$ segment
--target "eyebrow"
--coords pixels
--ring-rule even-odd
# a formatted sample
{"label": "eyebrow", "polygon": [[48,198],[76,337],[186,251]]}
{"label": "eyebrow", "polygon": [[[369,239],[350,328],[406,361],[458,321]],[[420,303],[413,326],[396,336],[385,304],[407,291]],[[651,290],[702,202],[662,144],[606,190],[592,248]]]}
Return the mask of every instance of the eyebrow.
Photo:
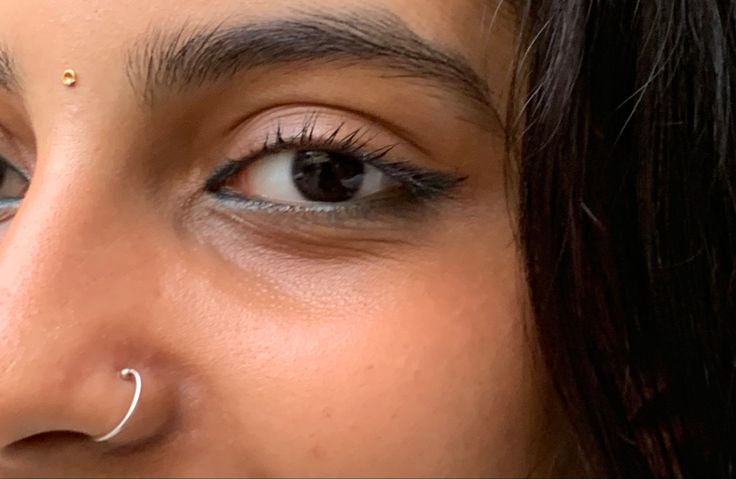
{"label": "eyebrow", "polygon": [[393,74],[388,76],[422,80],[460,99],[485,117],[500,118],[491,101],[488,86],[460,55],[437,46],[422,38],[393,14],[357,13],[340,15],[326,14],[317,15],[304,14],[294,18],[231,26],[219,25],[210,28],[185,26],[175,32],[154,31],[138,42],[128,56],[127,73],[133,87],[151,105],[160,97],[181,90],[227,79],[256,68],[297,63],[322,63],[348,67],[370,65]]}

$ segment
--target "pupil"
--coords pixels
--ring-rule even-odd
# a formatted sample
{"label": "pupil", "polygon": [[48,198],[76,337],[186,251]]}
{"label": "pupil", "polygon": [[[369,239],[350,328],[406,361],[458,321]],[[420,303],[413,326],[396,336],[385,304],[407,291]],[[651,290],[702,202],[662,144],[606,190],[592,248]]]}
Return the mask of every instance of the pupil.
{"label": "pupil", "polygon": [[292,176],[295,186],[306,199],[317,202],[342,202],[350,200],[359,192],[364,180],[365,165],[360,161],[348,155],[338,153],[321,151],[298,151],[292,165]]}

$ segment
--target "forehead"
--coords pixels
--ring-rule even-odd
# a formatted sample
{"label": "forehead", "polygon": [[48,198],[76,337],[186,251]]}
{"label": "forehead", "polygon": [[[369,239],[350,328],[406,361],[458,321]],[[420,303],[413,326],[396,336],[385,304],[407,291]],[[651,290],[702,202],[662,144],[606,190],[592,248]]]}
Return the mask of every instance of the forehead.
{"label": "forehead", "polygon": [[443,31],[450,37],[460,38],[470,32],[469,25],[481,25],[480,18],[485,10],[489,10],[496,1],[466,0],[455,0],[451,2],[437,0],[245,0],[117,0],[113,2],[105,0],[5,0],[0,3],[0,31],[3,36],[20,37],[24,32],[34,35],[64,30],[66,34],[65,44],[79,46],[75,40],[101,35],[110,39],[108,46],[116,39],[134,36],[152,27],[157,28],[195,23],[258,21],[304,13],[326,13],[371,11],[395,13],[419,33]]}

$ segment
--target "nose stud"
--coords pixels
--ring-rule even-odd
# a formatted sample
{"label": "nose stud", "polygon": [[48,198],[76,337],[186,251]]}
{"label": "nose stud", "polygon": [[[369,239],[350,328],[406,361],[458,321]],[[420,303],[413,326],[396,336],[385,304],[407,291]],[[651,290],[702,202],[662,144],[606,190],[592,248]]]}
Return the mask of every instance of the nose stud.
{"label": "nose stud", "polygon": [[140,398],[142,387],[142,379],[140,373],[134,369],[127,368],[120,371],[120,377],[124,380],[129,380],[133,378],[135,382],[135,390],[131,404],[127,412],[121,421],[113,430],[106,434],[91,438],[95,442],[105,442],[116,436],[122,431],[133,416],[137,409]]}
{"label": "nose stud", "polygon": [[62,81],[64,85],[68,87],[72,87],[76,85],[77,81],[77,74],[75,70],[71,69],[68,69],[63,72]]}

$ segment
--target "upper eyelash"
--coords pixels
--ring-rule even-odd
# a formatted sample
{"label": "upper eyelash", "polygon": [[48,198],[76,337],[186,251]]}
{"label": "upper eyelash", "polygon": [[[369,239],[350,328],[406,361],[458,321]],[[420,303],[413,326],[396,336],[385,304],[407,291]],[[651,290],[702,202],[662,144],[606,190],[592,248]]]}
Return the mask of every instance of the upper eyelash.
{"label": "upper eyelash", "polygon": [[308,118],[298,134],[285,139],[282,132],[281,124],[277,124],[276,139],[274,143],[267,134],[267,136],[260,151],[256,155],[270,154],[297,147],[309,147],[359,156],[362,160],[368,163],[372,160],[379,160],[391,152],[397,145],[391,145],[374,150],[368,156],[365,151],[373,138],[365,139],[367,133],[365,128],[358,128],[338,139],[340,132],[344,129],[345,123],[342,123],[328,135],[321,139],[314,141],[314,129],[316,125],[317,117],[315,115]]}

